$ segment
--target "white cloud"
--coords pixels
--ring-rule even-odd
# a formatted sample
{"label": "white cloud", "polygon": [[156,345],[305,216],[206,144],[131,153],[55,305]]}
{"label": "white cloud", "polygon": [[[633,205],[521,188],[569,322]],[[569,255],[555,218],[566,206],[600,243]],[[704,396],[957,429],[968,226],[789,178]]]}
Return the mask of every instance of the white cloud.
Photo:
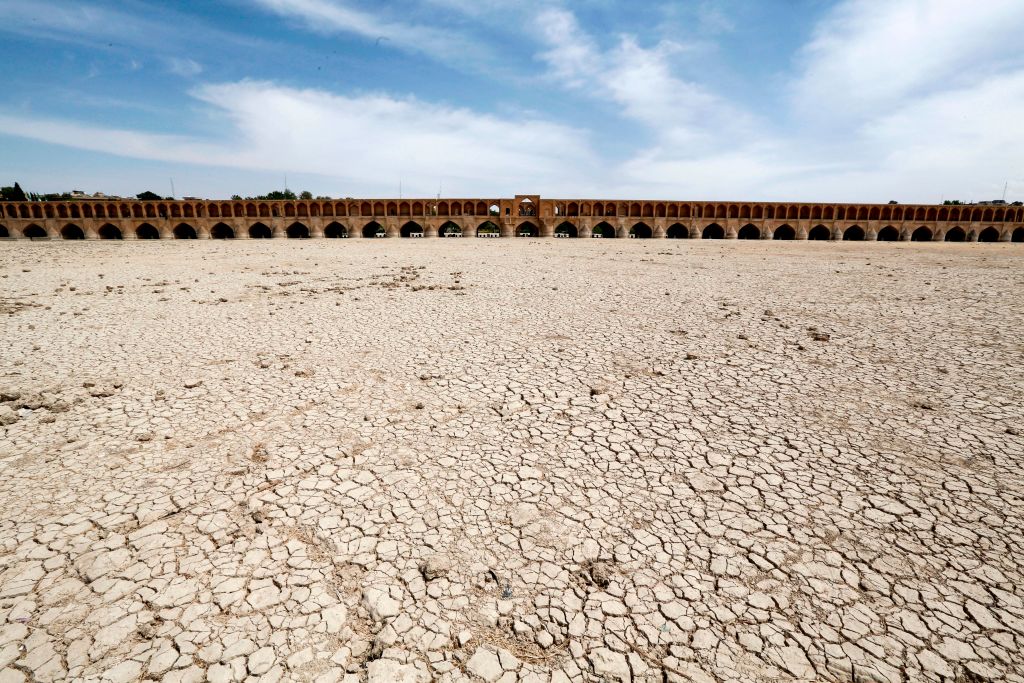
{"label": "white cloud", "polygon": [[204,86],[194,93],[222,118],[228,131],[226,139],[213,140],[102,128],[65,121],[0,115],[0,127],[7,133],[58,144],[141,159],[274,171],[298,171],[332,177],[349,193],[379,194],[382,187],[393,187],[401,177],[408,191],[430,196],[443,178],[446,194],[507,194],[510,188],[569,188],[578,171],[595,165],[585,136],[577,130],[533,118],[511,119],[428,103],[414,98],[398,99],[384,95],[342,96],[318,90],[300,90],[263,82],[244,82]]}
{"label": "white cloud", "polygon": [[623,116],[641,124],[656,138],[658,148],[676,154],[693,156],[727,140],[734,142],[751,137],[755,125],[753,117],[738,110],[726,100],[717,96],[701,84],[681,79],[673,74],[672,58],[685,49],[682,44],[665,40],[650,48],[642,47],[632,35],[619,36],[615,47],[606,51],[601,50],[594,39],[581,27],[572,12],[552,8],[540,13],[536,19],[546,48],[539,57],[549,65],[548,80],[581,92],[597,100],[616,105]]}
{"label": "white cloud", "polygon": [[961,87],[990,76],[994,67],[1019,68],[1024,61],[1018,42],[1024,22],[1024,3],[1019,0],[985,0],[979,3],[962,0],[843,0],[817,25],[811,41],[801,53],[802,72],[793,85],[794,99],[804,111],[845,120],[852,117],[884,114],[888,106],[905,104],[908,98],[924,97],[938,90]]}
{"label": "white cloud", "polygon": [[203,71],[202,65],[190,58],[173,57],[167,59],[167,66],[169,71],[176,75],[184,77],[193,77],[199,74]]}
{"label": "white cloud", "polygon": [[426,54],[445,62],[456,63],[468,68],[487,55],[487,49],[473,40],[454,31],[434,28],[430,26],[390,20],[378,13],[372,13],[357,9],[340,0],[255,0],[259,5],[282,16],[299,19],[311,30],[324,33],[342,32],[355,34],[375,41],[382,47]]}

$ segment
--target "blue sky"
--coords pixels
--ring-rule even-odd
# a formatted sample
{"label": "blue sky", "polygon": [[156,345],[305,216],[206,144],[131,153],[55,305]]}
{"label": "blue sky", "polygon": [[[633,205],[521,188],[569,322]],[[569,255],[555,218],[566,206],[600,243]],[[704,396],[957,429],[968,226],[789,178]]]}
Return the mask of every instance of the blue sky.
{"label": "blue sky", "polygon": [[284,186],[334,196],[442,196],[463,197],[539,193],[551,197],[931,202],[999,198],[1009,182],[1008,199],[1024,198],[1024,3],[1019,0],[704,0],[661,2],[482,0],[235,0],[199,2],[0,0],[0,181],[41,192],[75,189],[130,195],[146,189],[171,194],[210,197],[261,193]]}

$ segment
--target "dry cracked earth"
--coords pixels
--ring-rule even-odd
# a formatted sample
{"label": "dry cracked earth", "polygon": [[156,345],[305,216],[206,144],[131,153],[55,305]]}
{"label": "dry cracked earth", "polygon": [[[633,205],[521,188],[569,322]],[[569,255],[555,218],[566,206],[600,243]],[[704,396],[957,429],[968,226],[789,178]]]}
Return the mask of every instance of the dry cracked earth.
{"label": "dry cracked earth", "polygon": [[330,241],[0,244],[0,423],[0,681],[309,681],[325,682],[527,681],[1024,681],[1024,299],[1024,249],[1017,245],[773,243],[559,240]]}

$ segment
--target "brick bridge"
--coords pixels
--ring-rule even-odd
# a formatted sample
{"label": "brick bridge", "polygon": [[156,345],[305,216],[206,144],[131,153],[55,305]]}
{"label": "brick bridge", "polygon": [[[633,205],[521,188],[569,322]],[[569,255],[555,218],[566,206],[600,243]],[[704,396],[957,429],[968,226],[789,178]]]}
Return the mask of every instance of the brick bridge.
{"label": "brick bridge", "polygon": [[931,205],[731,202],[617,201],[543,199],[536,195],[519,195],[510,199],[464,199],[216,200],[153,201],[92,199],[50,202],[0,202],[0,238],[101,239],[205,239],[302,237],[434,237],[438,236],[678,238],[711,239],[769,239],[1024,242],[1024,207],[1003,205]]}

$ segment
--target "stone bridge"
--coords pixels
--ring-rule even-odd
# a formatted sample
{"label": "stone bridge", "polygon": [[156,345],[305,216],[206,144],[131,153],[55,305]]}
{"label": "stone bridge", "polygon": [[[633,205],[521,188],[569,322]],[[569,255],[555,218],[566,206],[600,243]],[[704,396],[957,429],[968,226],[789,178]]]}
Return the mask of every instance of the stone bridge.
{"label": "stone bridge", "polygon": [[61,239],[190,239],[421,237],[595,237],[618,238],[767,239],[1024,242],[1024,207],[1007,205],[933,205],[597,200],[542,199],[539,195],[518,195],[510,199],[438,199],[250,200],[185,200],[181,201],[83,200],[36,202],[0,202],[0,238]]}

